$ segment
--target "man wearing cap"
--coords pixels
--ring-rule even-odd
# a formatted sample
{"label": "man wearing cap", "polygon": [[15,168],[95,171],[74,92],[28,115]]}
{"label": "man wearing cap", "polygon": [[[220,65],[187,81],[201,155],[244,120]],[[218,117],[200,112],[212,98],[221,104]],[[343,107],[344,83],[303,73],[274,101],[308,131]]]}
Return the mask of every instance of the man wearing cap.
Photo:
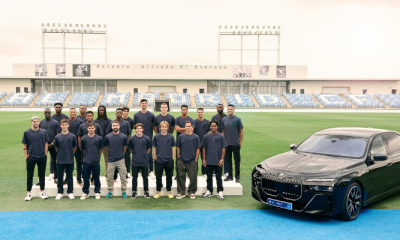
{"label": "man wearing cap", "polygon": [[43,199],[47,199],[48,198],[44,191],[45,187],[45,174],[47,158],[48,146],[49,141],[49,137],[46,130],[39,128],[40,121],[38,116],[33,116],[31,119],[31,123],[32,127],[24,132],[22,142],[23,146],[23,150],[26,161],[27,179],[27,195],[24,201],[30,201],[32,198],[31,190],[35,166],[36,164],[38,167],[38,171],[40,187],[40,191],[39,197]]}

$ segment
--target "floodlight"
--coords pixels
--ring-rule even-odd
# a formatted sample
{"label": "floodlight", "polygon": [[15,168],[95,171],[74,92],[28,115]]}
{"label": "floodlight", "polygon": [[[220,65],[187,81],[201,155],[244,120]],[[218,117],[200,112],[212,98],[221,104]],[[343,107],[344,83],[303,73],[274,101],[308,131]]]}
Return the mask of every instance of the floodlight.
{"label": "floodlight", "polygon": [[249,34],[251,34],[251,31],[249,31]]}
{"label": "floodlight", "polygon": [[63,33],[64,32],[63,29],[60,29],[60,32]]}
{"label": "floodlight", "polygon": [[88,31],[86,29],[82,31],[85,33]]}
{"label": "floodlight", "polygon": [[246,29],[248,29],[248,26],[246,26]]}
{"label": "floodlight", "polygon": [[48,22],[47,24],[48,28],[50,25]]}
{"label": "floodlight", "polygon": [[232,29],[232,26],[229,27]]}
{"label": "floodlight", "polygon": [[275,29],[275,26],[273,26],[273,29]]}
{"label": "floodlight", "polygon": [[53,30],[56,32],[58,32],[58,29]]}
{"label": "floodlight", "polygon": [[83,26],[85,25],[81,24],[80,23],[81,27],[85,27]]}
{"label": "floodlight", "polygon": [[268,26],[268,29],[270,29],[270,26]]}
{"label": "floodlight", "polygon": [[44,25],[44,23],[42,23],[42,28]]}
{"label": "floodlight", "polygon": [[53,32],[53,29],[51,29],[50,32]]}
{"label": "floodlight", "polygon": [[74,28],[73,30],[74,34],[76,31]]}
{"label": "floodlight", "polygon": [[69,30],[67,29],[64,30],[66,31],[64,32],[69,33]]}
{"label": "floodlight", "polygon": [[105,29],[106,28],[106,24],[104,24]]}
{"label": "floodlight", "polygon": [[262,34],[263,32],[264,31],[260,31],[259,34]]}
{"label": "floodlight", "polygon": [[265,27],[266,26],[261,27],[264,29]]}
{"label": "floodlight", "polygon": [[256,26],[257,29],[259,29],[259,26]]}
{"label": "floodlight", "polygon": [[227,27],[228,26],[225,26],[225,30]]}
{"label": "floodlight", "polygon": [[278,29],[280,29],[280,26],[278,26]]}
{"label": "floodlight", "polygon": [[255,26],[252,26],[252,30],[254,27]]}
{"label": "floodlight", "polygon": [[72,27],[72,24],[69,24],[69,27]]}
{"label": "floodlight", "polygon": [[58,23],[58,27],[61,27],[61,25],[62,24]]}
{"label": "floodlight", "polygon": [[43,32],[47,32],[47,28],[46,27],[43,31]]}
{"label": "floodlight", "polygon": [[245,26],[241,26],[242,30],[244,27]]}
{"label": "floodlight", "polygon": [[278,34],[278,31],[275,31],[276,34]]}
{"label": "floodlight", "polygon": [[236,24],[235,28],[237,29],[238,27]]}
{"label": "floodlight", "polygon": [[95,24],[92,24],[92,27],[95,27]]}
{"label": "floodlight", "polygon": [[91,30],[90,28],[89,33],[92,33],[92,29]]}
{"label": "floodlight", "polygon": [[101,26],[99,23],[98,25],[99,29]]}

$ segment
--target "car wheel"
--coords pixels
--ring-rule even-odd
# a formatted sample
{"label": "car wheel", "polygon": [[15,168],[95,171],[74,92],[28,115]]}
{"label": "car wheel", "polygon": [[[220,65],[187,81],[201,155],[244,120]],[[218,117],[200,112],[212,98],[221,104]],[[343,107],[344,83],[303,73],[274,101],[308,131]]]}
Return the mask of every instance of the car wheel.
{"label": "car wheel", "polygon": [[354,182],[348,187],[343,202],[342,213],[338,216],[342,219],[346,221],[350,221],[355,220],[358,216],[360,212],[362,204],[362,192],[361,188],[358,183]]}

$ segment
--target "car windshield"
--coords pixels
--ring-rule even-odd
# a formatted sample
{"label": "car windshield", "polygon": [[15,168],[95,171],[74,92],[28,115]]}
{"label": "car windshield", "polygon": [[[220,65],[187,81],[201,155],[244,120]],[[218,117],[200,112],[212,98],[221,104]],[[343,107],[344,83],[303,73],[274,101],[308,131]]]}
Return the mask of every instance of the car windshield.
{"label": "car windshield", "polygon": [[322,135],[313,135],[303,142],[296,150],[302,152],[321,154],[345,157],[356,158],[361,158],[364,154],[368,141],[368,139],[354,137],[344,136]]}

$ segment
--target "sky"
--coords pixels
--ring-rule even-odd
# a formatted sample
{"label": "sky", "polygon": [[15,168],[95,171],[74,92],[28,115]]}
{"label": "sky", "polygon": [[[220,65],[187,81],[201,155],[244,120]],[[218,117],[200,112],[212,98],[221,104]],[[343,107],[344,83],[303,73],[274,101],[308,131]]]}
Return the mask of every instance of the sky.
{"label": "sky", "polygon": [[[30,1],[13,0],[4,2],[0,11],[1,20],[0,27],[0,76],[12,76],[12,63],[42,63],[42,23],[107,24],[107,60],[109,64],[197,64],[214,65],[218,64],[218,34],[219,26],[280,26],[280,65],[308,65],[308,78],[400,78],[400,1],[396,0],[281,0],[277,1],[263,0],[230,1],[216,0],[176,0],[160,1],[152,0],[142,1],[70,0],[66,2],[42,0]],[[221,64],[239,64],[237,55],[233,56],[230,52],[225,52],[221,56]],[[50,50],[46,55],[46,63],[59,63],[60,54]],[[104,57],[88,53],[87,63],[103,62]],[[277,65],[276,56],[263,59],[266,64]],[[245,55],[245,61],[255,62],[255,54]],[[225,48],[230,41],[223,38],[221,43]],[[268,40],[272,44],[276,44],[275,40]]]}

